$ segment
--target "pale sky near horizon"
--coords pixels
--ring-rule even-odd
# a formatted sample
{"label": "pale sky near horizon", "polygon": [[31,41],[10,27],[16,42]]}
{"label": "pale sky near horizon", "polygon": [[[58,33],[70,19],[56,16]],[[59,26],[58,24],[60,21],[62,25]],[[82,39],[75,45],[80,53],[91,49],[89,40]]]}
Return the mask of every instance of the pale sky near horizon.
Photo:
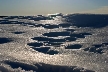
{"label": "pale sky near horizon", "polygon": [[78,13],[82,12],[80,13],[86,12],[95,13],[93,12],[98,13],[107,13],[108,15],[108,0],[0,0],[0,15],[33,15],[42,14],[46,15],[44,14],[55,13],[65,13],[63,14],[70,13]]}

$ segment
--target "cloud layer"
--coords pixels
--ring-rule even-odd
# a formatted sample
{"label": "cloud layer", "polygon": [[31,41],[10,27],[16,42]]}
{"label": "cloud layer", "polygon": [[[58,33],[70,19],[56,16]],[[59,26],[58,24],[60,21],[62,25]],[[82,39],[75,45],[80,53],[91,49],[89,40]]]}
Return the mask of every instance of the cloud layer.
{"label": "cloud layer", "polygon": [[88,13],[101,14],[108,14],[108,6],[103,6],[103,7],[93,10],[83,11],[79,13]]}

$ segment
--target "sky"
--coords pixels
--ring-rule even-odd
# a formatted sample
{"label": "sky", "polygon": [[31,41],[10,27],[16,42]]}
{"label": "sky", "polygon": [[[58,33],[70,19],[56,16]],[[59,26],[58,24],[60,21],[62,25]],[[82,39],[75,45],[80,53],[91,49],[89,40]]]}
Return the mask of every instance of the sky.
{"label": "sky", "polygon": [[65,14],[70,13],[103,13],[108,14],[108,0],[0,0],[0,15],[36,15],[41,14],[43,15],[55,13],[61,13]]}

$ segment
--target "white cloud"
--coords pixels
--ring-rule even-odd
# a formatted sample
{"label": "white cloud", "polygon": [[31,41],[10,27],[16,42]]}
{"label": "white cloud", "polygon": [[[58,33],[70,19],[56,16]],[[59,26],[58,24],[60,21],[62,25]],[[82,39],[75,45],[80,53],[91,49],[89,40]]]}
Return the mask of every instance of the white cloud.
{"label": "white cloud", "polygon": [[88,13],[101,14],[108,14],[108,6],[103,6],[103,7],[93,10],[85,11],[79,12],[82,13]]}

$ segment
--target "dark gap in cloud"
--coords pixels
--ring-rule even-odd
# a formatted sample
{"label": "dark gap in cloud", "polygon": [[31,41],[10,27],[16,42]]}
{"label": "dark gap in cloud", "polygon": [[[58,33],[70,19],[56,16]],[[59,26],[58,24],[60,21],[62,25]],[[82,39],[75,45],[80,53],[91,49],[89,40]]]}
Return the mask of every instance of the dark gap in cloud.
{"label": "dark gap in cloud", "polygon": [[51,48],[49,47],[37,47],[33,48],[33,49],[39,52],[41,52],[47,54],[47,51]]}
{"label": "dark gap in cloud", "polygon": [[71,44],[73,45],[69,45],[64,48],[66,49],[79,49],[83,46],[79,44]]}
{"label": "dark gap in cloud", "polygon": [[0,44],[8,43],[9,42],[14,41],[10,38],[6,38],[2,37],[4,38],[0,38]]}
{"label": "dark gap in cloud", "polygon": [[63,32],[54,32],[44,33],[43,36],[53,37],[64,36],[69,36],[70,34],[70,32],[65,32],[67,31]]}
{"label": "dark gap in cloud", "polygon": [[33,47],[38,47],[43,46],[43,43],[33,42],[31,43],[26,44]]}
{"label": "dark gap in cloud", "polygon": [[56,25],[46,24],[41,27],[43,27],[47,29],[50,29],[59,28],[59,25]]}
{"label": "dark gap in cloud", "polygon": [[72,29],[67,29],[69,28],[65,29],[67,31],[74,32],[76,30]]}
{"label": "dark gap in cloud", "polygon": [[15,34],[21,34],[25,32],[19,32],[21,31],[17,32],[11,32]]}
{"label": "dark gap in cloud", "polygon": [[71,34],[70,37],[82,38],[85,38],[85,36],[81,34]]}
{"label": "dark gap in cloud", "polygon": [[66,37],[66,39],[65,37],[66,41],[71,42],[72,41],[76,41],[78,39],[74,37]]}
{"label": "dark gap in cloud", "polygon": [[50,50],[46,53],[52,55],[60,53],[59,52],[54,50]]}
{"label": "dark gap in cloud", "polygon": [[59,26],[64,28],[72,26],[72,24],[66,23],[62,23],[64,24],[59,24]]}
{"label": "dark gap in cloud", "polygon": [[100,44],[95,44],[91,46],[84,49],[84,51],[93,52],[94,53],[101,54],[105,53],[104,50],[105,50],[107,45],[108,45],[108,43],[104,43]]}

